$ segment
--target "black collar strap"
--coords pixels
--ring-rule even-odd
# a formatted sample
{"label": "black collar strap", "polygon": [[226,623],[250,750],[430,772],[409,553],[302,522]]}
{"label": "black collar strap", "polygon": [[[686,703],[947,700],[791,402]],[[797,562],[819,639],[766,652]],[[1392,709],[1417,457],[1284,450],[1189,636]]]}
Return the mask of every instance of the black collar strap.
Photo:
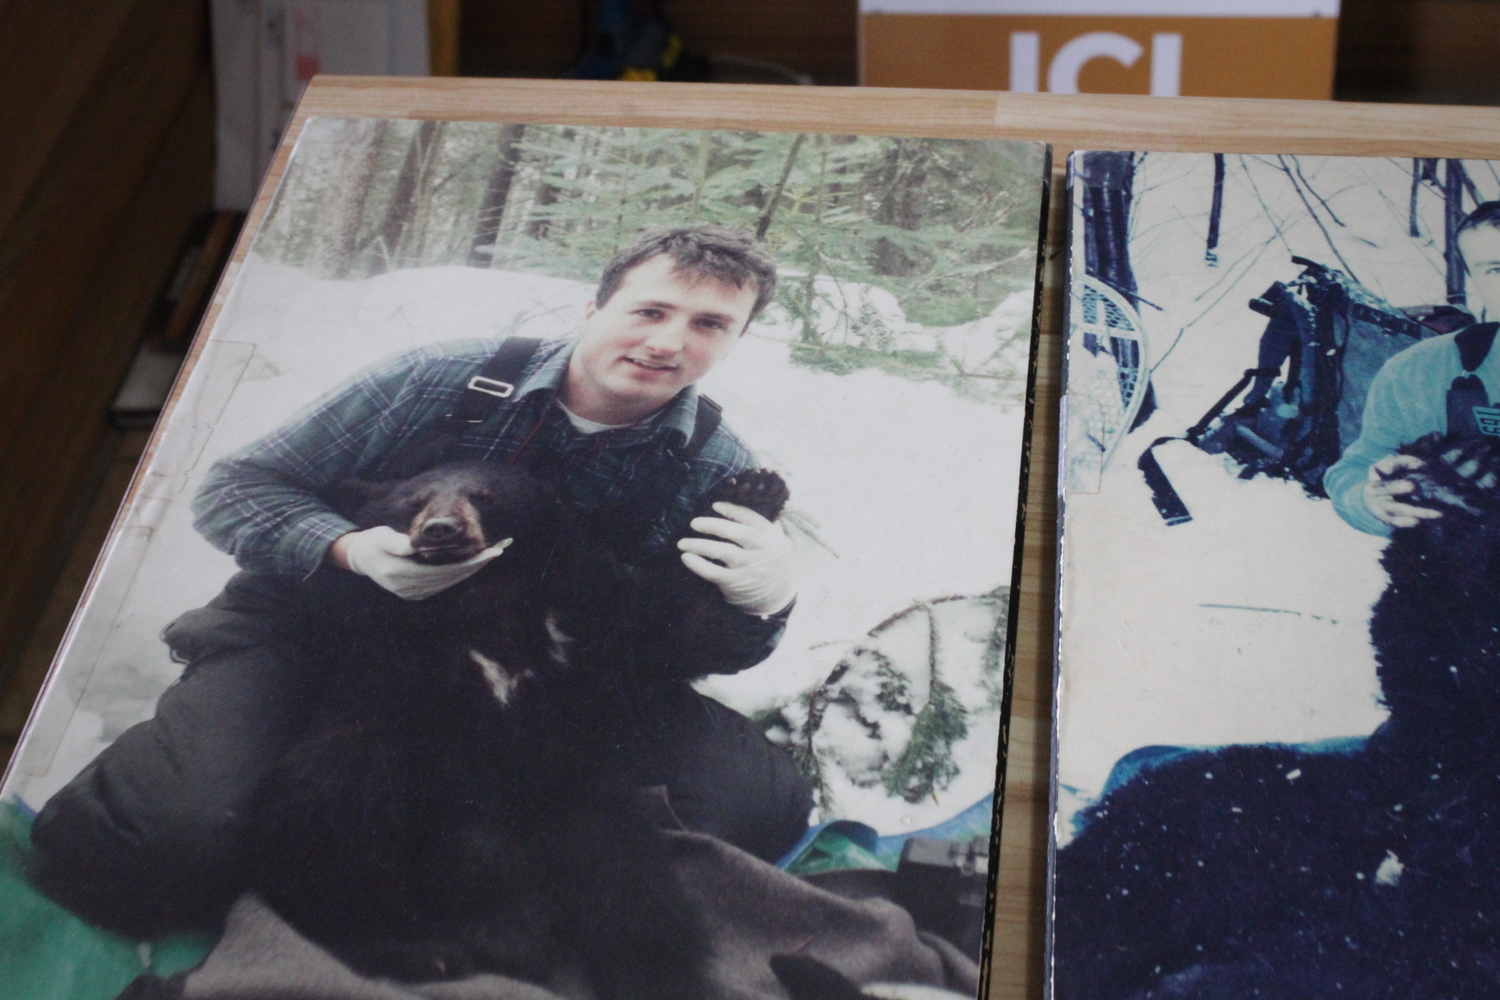
{"label": "black collar strap", "polygon": [[1481,432],[1474,408],[1488,408],[1490,404],[1488,393],[1476,372],[1491,350],[1500,324],[1490,322],[1471,325],[1456,335],[1455,342],[1464,373],[1453,380],[1446,397],[1448,433],[1466,439],[1478,437]]}
{"label": "black collar strap", "polygon": [[483,422],[497,410],[501,402],[514,394],[526,367],[541,343],[541,339],[512,337],[505,340],[479,371],[467,383],[452,418],[470,424]]}

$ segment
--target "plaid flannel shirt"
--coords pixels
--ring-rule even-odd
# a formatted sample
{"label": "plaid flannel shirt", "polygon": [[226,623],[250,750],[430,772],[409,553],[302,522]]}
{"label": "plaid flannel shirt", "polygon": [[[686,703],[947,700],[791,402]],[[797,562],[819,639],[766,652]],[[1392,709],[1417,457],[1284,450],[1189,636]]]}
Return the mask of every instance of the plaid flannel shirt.
{"label": "plaid flannel shirt", "polygon": [[[216,462],[193,501],[196,530],[248,570],[306,576],[316,569],[333,540],[356,527],[324,503],[317,494],[342,478],[371,476],[387,454],[427,426],[453,412],[469,380],[496,351],[498,340],[429,345],[372,367],[310,405],[277,430]],[[553,400],[563,381],[575,341],[570,339],[541,344],[524,370],[515,394],[460,438],[454,458],[506,462],[521,456],[549,455],[561,461],[570,498],[586,511],[618,502],[636,481],[658,468],[668,447],[681,447],[693,433],[698,405],[697,388],[688,386],[651,419],[631,427],[586,435],[576,430]],[[646,548],[660,549],[682,533],[704,494],[722,478],[754,467],[754,456],[722,423],[690,462],[688,482],[652,525]]]}

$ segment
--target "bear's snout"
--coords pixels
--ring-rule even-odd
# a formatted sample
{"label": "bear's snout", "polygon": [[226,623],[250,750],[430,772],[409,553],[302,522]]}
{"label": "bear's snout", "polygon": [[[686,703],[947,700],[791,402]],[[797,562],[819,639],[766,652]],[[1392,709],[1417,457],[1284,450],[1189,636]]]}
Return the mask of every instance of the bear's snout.
{"label": "bear's snout", "polygon": [[447,542],[461,535],[462,531],[461,526],[455,519],[445,517],[429,519],[423,526],[420,532],[420,537],[425,541],[440,543]]}
{"label": "bear's snout", "polygon": [[451,563],[468,559],[483,550],[487,544],[479,512],[466,497],[444,497],[432,501],[415,516],[407,532],[412,542],[415,557],[420,561],[433,564]]}

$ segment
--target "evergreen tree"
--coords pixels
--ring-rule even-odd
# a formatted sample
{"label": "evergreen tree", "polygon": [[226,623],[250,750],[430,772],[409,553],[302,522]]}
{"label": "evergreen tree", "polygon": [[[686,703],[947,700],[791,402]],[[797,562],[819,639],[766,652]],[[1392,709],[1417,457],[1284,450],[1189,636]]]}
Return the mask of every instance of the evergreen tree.
{"label": "evergreen tree", "polygon": [[911,378],[940,378],[962,391],[994,396],[998,383],[1022,376],[1025,359],[1001,342],[981,357],[959,357],[941,342],[913,347],[867,290],[889,291],[909,322],[946,328],[981,320],[1010,294],[1033,286],[1042,157],[1031,147],[995,142],[725,131],[684,131],[497,124],[317,119],[310,121],[256,247],[259,254],[329,278],[363,278],[399,268],[458,265],[543,273],[592,282],[611,255],[646,228],[704,222],[725,224],[760,236],[784,269],[777,301],[799,333],[793,356],[801,363],[839,372],[874,366]]}

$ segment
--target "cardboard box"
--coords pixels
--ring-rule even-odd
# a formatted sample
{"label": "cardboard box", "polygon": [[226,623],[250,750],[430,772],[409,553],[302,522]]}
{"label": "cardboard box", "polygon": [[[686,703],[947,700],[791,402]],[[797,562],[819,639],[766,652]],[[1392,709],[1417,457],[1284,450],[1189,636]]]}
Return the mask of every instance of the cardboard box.
{"label": "cardboard box", "polygon": [[860,0],[861,81],[864,85],[972,89],[1005,89],[1018,92],[1150,94],[1154,95],[1326,99],[1332,94],[1339,0],[938,0]]}

